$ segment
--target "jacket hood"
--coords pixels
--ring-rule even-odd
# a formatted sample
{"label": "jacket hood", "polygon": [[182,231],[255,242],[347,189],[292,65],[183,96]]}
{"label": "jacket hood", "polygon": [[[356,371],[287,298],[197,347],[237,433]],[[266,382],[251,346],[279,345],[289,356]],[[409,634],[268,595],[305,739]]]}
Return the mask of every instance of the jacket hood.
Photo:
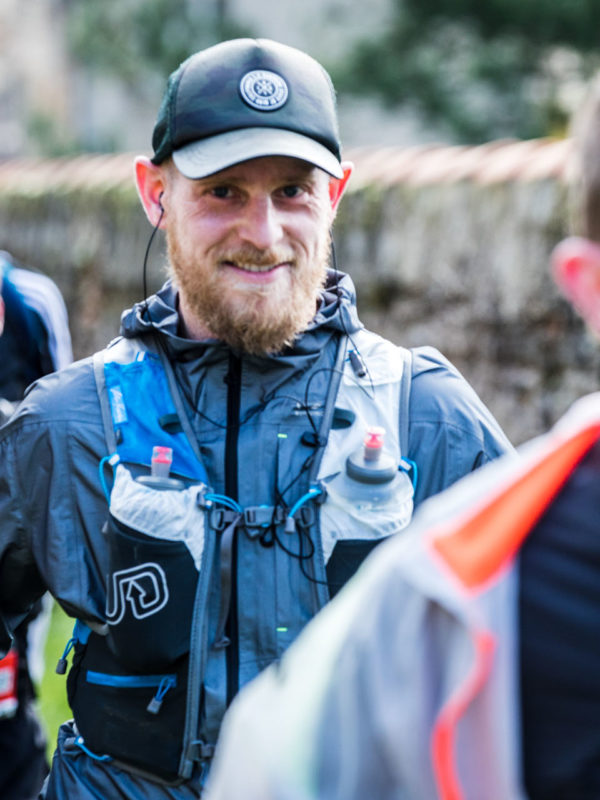
{"label": "jacket hood", "polygon": [[[165,335],[169,347],[181,356],[199,348],[204,350],[208,347],[228,347],[224,343],[214,340],[196,341],[183,338],[178,333],[177,289],[169,279],[158,292],[144,301],[138,303],[122,313],[120,333],[126,338],[142,337],[158,333]],[[322,338],[320,334],[335,332],[344,332],[351,334],[363,327],[358,318],[356,307],[356,294],[353,282],[347,274],[328,269],[325,286],[321,293],[319,307],[315,316],[305,331],[294,343],[292,350],[303,349],[304,339]]]}

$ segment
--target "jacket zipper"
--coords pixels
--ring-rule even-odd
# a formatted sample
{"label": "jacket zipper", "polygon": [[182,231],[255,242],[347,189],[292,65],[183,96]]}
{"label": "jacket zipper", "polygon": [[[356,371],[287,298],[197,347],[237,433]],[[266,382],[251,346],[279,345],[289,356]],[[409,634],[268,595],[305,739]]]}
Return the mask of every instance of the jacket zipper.
{"label": "jacket zipper", "polygon": [[[227,425],[225,455],[225,494],[233,500],[238,500],[238,443],[240,416],[241,392],[241,376],[242,366],[241,359],[230,351],[229,360],[229,367],[226,379],[228,389],[227,394]],[[232,554],[232,564],[231,597],[229,615],[226,627],[226,633],[230,641],[226,651],[227,683],[227,706],[231,703],[239,688],[239,652],[238,629],[237,600],[237,531],[234,535]]]}

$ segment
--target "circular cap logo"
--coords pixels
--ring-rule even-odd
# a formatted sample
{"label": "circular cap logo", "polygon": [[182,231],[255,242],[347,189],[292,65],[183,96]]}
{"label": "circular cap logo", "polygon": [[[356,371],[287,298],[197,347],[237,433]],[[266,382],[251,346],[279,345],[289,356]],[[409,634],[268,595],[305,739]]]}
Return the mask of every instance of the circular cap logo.
{"label": "circular cap logo", "polygon": [[284,105],[288,97],[288,86],[284,79],[274,72],[262,70],[257,70],[246,73],[241,79],[239,88],[243,99],[250,107],[263,111],[270,111],[279,109]]}

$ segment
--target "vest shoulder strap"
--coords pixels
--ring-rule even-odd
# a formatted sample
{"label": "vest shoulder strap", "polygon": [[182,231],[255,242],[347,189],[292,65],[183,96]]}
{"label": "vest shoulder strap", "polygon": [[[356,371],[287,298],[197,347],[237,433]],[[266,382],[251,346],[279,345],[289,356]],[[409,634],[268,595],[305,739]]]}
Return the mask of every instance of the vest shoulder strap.
{"label": "vest shoulder strap", "polygon": [[100,407],[105,439],[108,453],[115,453],[117,449],[117,444],[116,439],[106,385],[104,370],[104,352],[100,351],[93,354],[93,363],[94,375]]}
{"label": "vest shoulder strap", "polygon": [[136,340],[119,339],[105,350],[94,356],[94,371],[107,445],[109,453],[117,452],[123,461],[149,465],[153,448],[158,445],[173,448],[173,472],[197,481],[207,482],[206,472],[197,452],[197,443],[192,443],[182,423],[180,410],[174,400],[166,373],[159,357]]}
{"label": "vest shoulder strap", "polygon": [[413,354],[411,349],[400,347],[400,353],[403,360],[403,367],[399,395],[399,437],[401,454],[405,457],[408,453],[409,445],[409,425],[410,397],[412,377],[413,358]]}
{"label": "vest shoulder strap", "polygon": [[387,433],[387,449],[398,461],[408,453],[409,428],[409,409],[412,375],[413,351],[396,345],[371,332],[362,330],[352,336],[349,344],[360,357],[360,361],[364,369],[359,375],[354,368],[351,349],[344,363],[335,403],[337,416],[343,411],[352,422],[329,431],[327,445],[319,470],[318,479],[323,479],[339,471],[339,466],[348,454],[361,447],[367,427],[376,425],[384,428]]}

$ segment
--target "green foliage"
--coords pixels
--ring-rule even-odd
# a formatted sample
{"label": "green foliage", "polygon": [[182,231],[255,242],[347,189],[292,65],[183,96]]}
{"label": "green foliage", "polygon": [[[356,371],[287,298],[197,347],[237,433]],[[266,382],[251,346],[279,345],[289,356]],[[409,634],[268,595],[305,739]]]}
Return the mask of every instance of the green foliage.
{"label": "green foliage", "polygon": [[[56,119],[48,113],[37,112],[29,115],[27,122],[27,135],[30,143],[31,151],[37,155],[47,158],[52,158],[75,155],[81,152],[81,144],[74,139],[68,140],[58,129]],[[117,150],[117,143],[113,138],[105,137],[103,141],[96,142],[94,147],[87,145],[86,149],[101,152],[111,152]]]}
{"label": "green foliage", "polygon": [[342,68],[334,70],[334,78],[341,92],[376,93],[390,107],[409,106],[454,138],[470,143],[505,136],[530,137],[548,134],[565,127],[569,111],[560,103],[560,82],[575,77],[583,82],[600,63],[597,51],[598,0],[435,0],[394,0],[393,20],[380,40],[361,41]]}
{"label": "green foliage", "polygon": [[68,38],[73,55],[89,67],[113,74],[137,88],[144,85],[141,79],[153,72],[163,77],[173,70],[191,53],[224,39],[235,36],[248,35],[248,31],[226,20],[224,0],[215,0],[211,3],[185,0],[71,0],[68,10]]}
{"label": "green foliage", "polygon": [[41,155],[49,157],[56,157],[70,154],[70,150],[69,146],[63,143],[60,136],[57,131],[55,119],[48,114],[38,112],[30,114],[27,123],[27,129],[28,137],[32,144],[35,151]]}
{"label": "green foliage", "polygon": [[414,20],[425,24],[437,20],[454,20],[470,24],[485,39],[494,39],[506,35],[526,38],[532,44],[555,44],[572,46],[581,50],[595,49],[598,44],[597,26],[599,11],[598,0],[405,0],[395,0],[400,12],[404,6]]}
{"label": "green foliage", "polygon": [[60,724],[73,717],[66,700],[66,675],[56,675],[55,668],[58,660],[62,654],[72,632],[74,621],[65,614],[56,602],[52,609],[51,619],[45,649],[45,669],[41,684],[38,690],[38,703],[40,715],[47,738],[47,751],[49,760],[55,748],[57,732]]}

